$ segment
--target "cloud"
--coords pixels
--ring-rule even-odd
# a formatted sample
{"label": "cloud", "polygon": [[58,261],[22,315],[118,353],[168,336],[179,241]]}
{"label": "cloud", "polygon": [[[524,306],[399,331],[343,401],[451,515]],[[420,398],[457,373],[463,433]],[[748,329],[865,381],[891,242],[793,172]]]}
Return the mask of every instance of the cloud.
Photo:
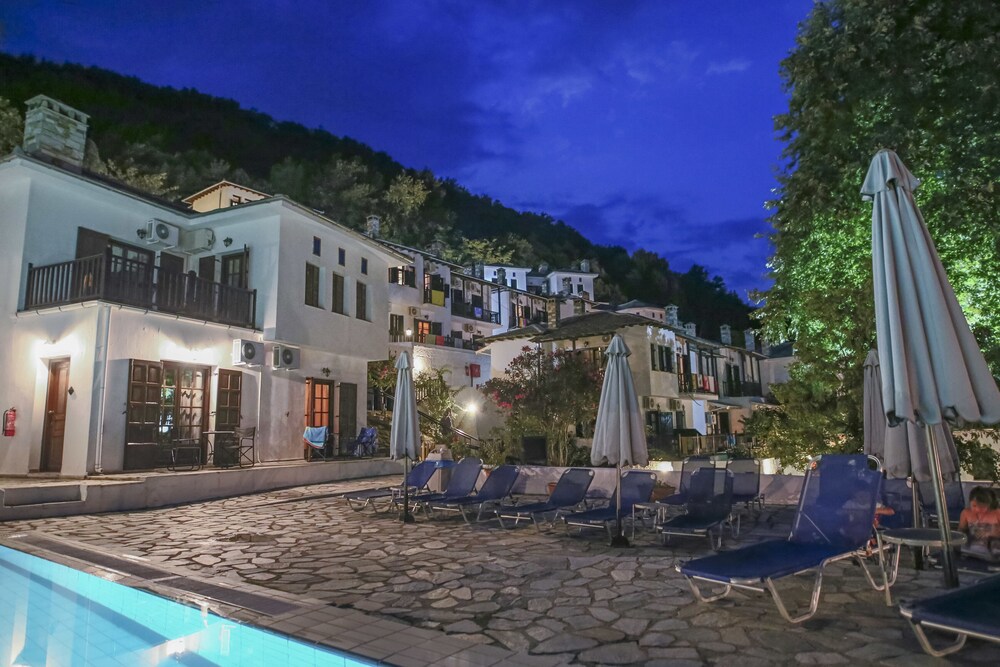
{"label": "cloud", "polygon": [[706,70],[706,74],[711,75],[715,75],[737,73],[747,71],[751,66],[751,61],[741,58],[735,58],[721,63],[715,62],[711,62]]}

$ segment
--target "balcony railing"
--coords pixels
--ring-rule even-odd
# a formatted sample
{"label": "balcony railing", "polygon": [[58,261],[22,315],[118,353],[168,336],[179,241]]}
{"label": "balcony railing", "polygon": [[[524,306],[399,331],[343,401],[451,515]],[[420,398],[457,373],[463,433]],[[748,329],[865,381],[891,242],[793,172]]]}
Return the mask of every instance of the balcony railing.
{"label": "balcony railing", "polygon": [[453,315],[459,316],[500,325],[500,313],[488,310],[482,307],[459,301],[453,299],[451,305],[451,311]]}
{"label": "balcony railing", "polygon": [[510,322],[510,326],[512,329],[523,328],[533,324],[546,324],[548,320],[547,312],[543,311],[537,311],[529,316],[521,316],[511,315]]}
{"label": "balcony railing", "polygon": [[390,332],[390,342],[395,343],[411,343],[437,346],[468,350],[475,350],[477,347],[473,340],[466,339],[449,336],[430,334],[414,334],[407,336],[406,334]]}
{"label": "balcony railing", "polygon": [[726,381],[722,383],[722,396],[735,397],[758,397],[763,396],[761,383],[757,382],[734,382]]}
{"label": "balcony railing", "polygon": [[24,309],[28,310],[73,304],[94,300],[102,300],[201,320],[251,328],[255,327],[256,290],[249,290],[202,279],[190,274],[167,271],[143,262],[113,256],[107,253],[55,264],[36,267],[29,264]]}
{"label": "balcony railing", "polygon": [[678,374],[679,388],[679,392],[683,394],[717,394],[717,382],[715,376],[700,374],[690,373]]}

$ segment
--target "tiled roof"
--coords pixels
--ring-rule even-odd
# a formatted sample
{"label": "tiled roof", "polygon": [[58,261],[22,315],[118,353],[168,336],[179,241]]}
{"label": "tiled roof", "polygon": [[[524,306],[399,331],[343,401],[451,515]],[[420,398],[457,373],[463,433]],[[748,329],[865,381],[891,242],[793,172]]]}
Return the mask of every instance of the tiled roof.
{"label": "tiled roof", "polygon": [[600,311],[567,318],[561,321],[557,327],[549,330],[531,339],[534,342],[543,342],[612,334],[623,328],[631,326],[647,326],[659,323],[644,317],[626,313],[617,313]]}

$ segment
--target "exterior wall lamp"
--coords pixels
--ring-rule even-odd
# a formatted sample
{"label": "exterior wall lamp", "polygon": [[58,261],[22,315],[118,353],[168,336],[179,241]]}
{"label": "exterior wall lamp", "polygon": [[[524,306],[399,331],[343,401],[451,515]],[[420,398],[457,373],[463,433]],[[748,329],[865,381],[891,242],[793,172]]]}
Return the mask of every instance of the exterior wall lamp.
{"label": "exterior wall lamp", "polygon": [[224,247],[228,247],[233,243],[233,239],[230,237],[226,237],[223,241]]}

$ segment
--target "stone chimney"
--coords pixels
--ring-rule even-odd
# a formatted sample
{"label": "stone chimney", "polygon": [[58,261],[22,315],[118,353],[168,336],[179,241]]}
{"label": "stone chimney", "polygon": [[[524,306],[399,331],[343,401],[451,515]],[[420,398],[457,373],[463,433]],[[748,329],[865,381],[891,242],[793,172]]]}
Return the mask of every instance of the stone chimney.
{"label": "stone chimney", "polygon": [[684,330],[686,334],[692,337],[696,337],[696,324],[692,322],[688,322],[683,325]]}
{"label": "stone chimney", "polygon": [[720,326],[720,341],[725,345],[732,345],[732,330],[730,325],[725,324]]}
{"label": "stone chimney", "polygon": [[584,273],[589,273],[591,267],[590,260],[586,259],[581,260],[579,265],[580,267],[580,271]]}
{"label": "stone chimney", "polygon": [[554,329],[559,326],[560,318],[560,312],[559,305],[556,299],[547,299],[545,305],[547,316],[547,329]]}
{"label": "stone chimney", "polygon": [[381,220],[379,216],[375,215],[369,215],[366,219],[366,227],[368,236],[372,238],[378,238],[380,234],[380,228]]}
{"label": "stone chimney", "polygon": [[747,350],[754,351],[756,348],[754,332],[750,329],[744,330],[745,343],[745,347]]}
{"label": "stone chimney", "polygon": [[679,328],[680,327],[679,318],[679,307],[673,304],[665,306],[666,325]]}
{"label": "stone chimney", "polygon": [[506,285],[506,269],[502,267],[496,268],[496,277],[495,282],[500,285]]}
{"label": "stone chimney", "polygon": [[44,95],[37,95],[26,102],[27,108],[24,127],[23,149],[29,154],[46,156],[66,165],[82,168],[86,145],[87,124],[89,116],[58,101]]}

